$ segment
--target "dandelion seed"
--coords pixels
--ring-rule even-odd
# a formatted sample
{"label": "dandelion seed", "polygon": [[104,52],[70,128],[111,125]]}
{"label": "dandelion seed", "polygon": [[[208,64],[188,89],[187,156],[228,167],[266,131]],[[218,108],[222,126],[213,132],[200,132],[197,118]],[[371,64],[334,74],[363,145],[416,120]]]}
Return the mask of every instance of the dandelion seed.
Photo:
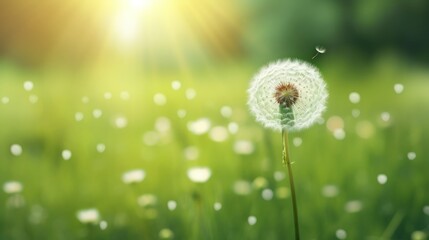
{"label": "dandelion seed", "polygon": [[337,196],[339,191],[337,186],[333,185],[325,185],[322,189],[322,195],[328,198],[331,198]]}
{"label": "dandelion seed", "polygon": [[228,130],[231,134],[235,134],[237,133],[239,129],[239,125],[235,122],[232,122],[228,124]]}
{"label": "dandelion seed", "polygon": [[137,200],[138,204],[142,207],[154,206],[157,204],[157,200],[158,201],[156,196],[152,194],[144,194],[137,198]]}
{"label": "dandelion seed", "polygon": [[317,52],[316,55],[313,56],[312,59],[316,58],[319,54],[322,54],[326,52],[326,49],[320,46],[318,46],[315,48]]}
{"label": "dandelion seed", "polygon": [[101,221],[99,224],[100,229],[103,230],[107,229],[108,225],[109,224],[105,221]]}
{"label": "dandelion seed", "polygon": [[130,95],[128,91],[122,91],[120,94],[120,98],[123,100],[129,100],[130,99]]}
{"label": "dandelion seed", "polygon": [[341,239],[345,239],[347,238],[347,234],[345,230],[343,229],[338,229],[336,232],[336,236],[337,238],[343,240]]}
{"label": "dandelion seed", "polygon": [[167,202],[167,206],[170,211],[174,211],[175,210],[177,206],[177,202],[173,200],[171,200]]}
{"label": "dandelion seed", "polygon": [[128,122],[127,118],[123,116],[119,116],[114,119],[114,123],[117,128],[125,128],[127,126]]}
{"label": "dandelion seed", "polygon": [[90,224],[95,224],[99,222],[100,216],[100,215],[97,209],[93,208],[89,209],[87,209],[81,210],[77,212],[77,217],[80,222],[85,224],[92,223]]}
{"label": "dandelion seed", "polygon": [[34,85],[32,81],[25,81],[23,85],[24,89],[24,90],[29,91],[31,91],[33,89]]}
{"label": "dandelion seed", "polygon": [[132,170],[125,172],[122,176],[122,180],[125,184],[129,184],[138,183],[143,181],[146,175],[145,171],[141,169],[134,169],[136,170]]}
{"label": "dandelion seed", "polygon": [[232,108],[228,106],[222,106],[220,111],[222,116],[226,118],[230,118],[232,115]]}
{"label": "dandelion seed", "polygon": [[217,127],[214,127],[210,130],[209,135],[212,140],[216,142],[222,142],[226,140],[227,140],[228,136],[228,131],[225,127],[219,126],[215,126]]}
{"label": "dandelion seed", "polygon": [[378,183],[382,185],[386,183],[388,179],[386,175],[384,174],[379,174],[377,177],[377,179]]}
{"label": "dandelion seed", "polygon": [[189,101],[190,100],[194,99],[196,95],[196,91],[194,89],[190,88],[191,89],[187,89],[186,92],[186,97]]}
{"label": "dandelion seed", "polygon": [[189,169],[188,168],[187,174],[188,178],[192,181],[194,182],[201,183],[207,182],[210,178],[211,176],[211,172],[210,168],[206,167],[194,167]]}
{"label": "dandelion seed", "polygon": [[362,207],[362,202],[358,200],[354,200],[347,202],[345,206],[345,208],[346,212],[351,213],[355,213],[361,211],[363,206]]}
{"label": "dandelion seed", "polygon": [[172,81],[171,86],[173,90],[179,90],[181,86],[181,85],[180,81],[174,80],[176,81]]}
{"label": "dandelion seed", "polygon": [[199,156],[199,151],[197,147],[193,146],[190,146],[184,149],[184,155],[185,159],[190,160],[196,160]]}
{"label": "dandelion seed", "polygon": [[20,156],[22,154],[23,150],[22,146],[18,144],[12,144],[10,148],[10,151],[12,155],[16,156]]}
{"label": "dandelion seed", "polygon": [[75,120],[78,122],[82,121],[84,118],[84,114],[81,112],[76,112],[74,118],[75,116]]}
{"label": "dandelion seed", "polygon": [[257,220],[258,219],[254,216],[249,216],[248,219],[248,223],[249,225],[253,225],[256,224]]}
{"label": "dandelion seed", "polygon": [[70,159],[72,156],[72,152],[70,150],[66,149],[67,150],[63,150],[61,155],[63,156],[61,157],[65,160],[70,160]]}
{"label": "dandelion seed", "polygon": [[271,200],[273,198],[274,194],[272,190],[270,189],[265,189],[261,192],[263,193],[261,194],[263,199],[267,201]]}
{"label": "dandelion seed", "polygon": [[416,153],[414,152],[408,152],[407,154],[407,158],[410,160],[414,160],[416,157]]}
{"label": "dandelion seed", "polygon": [[170,229],[166,228],[162,229],[161,230],[159,233],[159,237],[162,239],[169,239],[173,238],[174,234]]}
{"label": "dandelion seed", "polygon": [[102,111],[101,109],[94,109],[92,112],[93,117],[96,118],[96,119],[101,117],[103,112]]}
{"label": "dandelion seed", "polygon": [[222,204],[219,202],[215,202],[213,208],[214,206],[214,210],[216,211],[220,211],[222,208]]}
{"label": "dandelion seed", "polygon": [[403,84],[397,83],[395,84],[394,85],[394,89],[395,93],[399,94],[403,92],[404,88]]}
{"label": "dandelion seed", "polygon": [[350,102],[356,104],[360,102],[360,97],[359,93],[355,92],[353,92],[349,94],[349,98]]}
{"label": "dandelion seed", "polygon": [[112,98],[112,93],[110,92],[105,92],[104,95],[103,95],[106,100],[108,100]]}
{"label": "dandelion seed", "polygon": [[160,93],[156,93],[153,98],[154,103],[157,105],[162,106],[166,104],[167,100],[167,99],[164,94]]}
{"label": "dandelion seed", "polygon": [[8,194],[13,194],[22,192],[23,188],[23,186],[20,182],[16,181],[9,181],[4,183],[3,188],[4,192]]}
{"label": "dandelion seed", "polygon": [[270,64],[262,69],[254,78],[248,91],[249,95],[248,104],[257,121],[261,123],[266,127],[279,131],[283,129],[290,131],[297,131],[308,127],[314,124],[326,108],[325,104],[328,96],[326,89],[326,85],[317,69],[309,64],[296,60],[285,60]]}
{"label": "dandelion seed", "polygon": [[104,152],[106,148],[105,144],[101,143],[100,143],[96,145],[96,148],[97,152],[102,153]]}
{"label": "dandelion seed", "polygon": [[39,98],[38,97],[37,95],[33,94],[32,93],[29,97],[29,102],[33,104],[37,103]]}
{"label": "dandelion seed", "polygon": [[302,142],[302,139],[299,137],[295,137],[292,142],[294,143],[292,144],[296,147],[297,147],[301,146]]}
{"label": "dandelion seed", "polygon": [[1,102],[4,104],[8,104],[10,101],[9,97],[5,96],[4,96],[1,98]]}

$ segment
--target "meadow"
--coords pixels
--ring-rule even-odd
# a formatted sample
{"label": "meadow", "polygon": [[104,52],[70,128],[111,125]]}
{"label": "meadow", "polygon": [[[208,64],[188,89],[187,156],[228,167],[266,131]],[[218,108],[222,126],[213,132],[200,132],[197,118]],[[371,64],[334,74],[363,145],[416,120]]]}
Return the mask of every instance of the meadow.
{"label": "meadow", "polygon": [[[245,61],[218,63],[206,68],[190,69],[183,72],[128,72],[126,68],[104,67],[91,72],[74,72],[53,68],[36,71],[25,70],[3,61],[0,66],[0,183],[3,187],[0,196],[0,239],[181,239],[186,240],[293,239],[292,211],[287,173],[281,162],[281,134],[264,128],[255,121],[248,111],[246,91],[252,77],[262,65]],[[290,134],[291,150],[297,193],[302,239],[414,239],[426,239],[429,232],[429,150],[425,144],[429,141],[428,108],[429,70],[388,55],[357,64],[347,56],[314,60],[327,82],[329,91],[328,108],[319,124],[303,131]],[[81,218],[89,208],[87,218]]]}

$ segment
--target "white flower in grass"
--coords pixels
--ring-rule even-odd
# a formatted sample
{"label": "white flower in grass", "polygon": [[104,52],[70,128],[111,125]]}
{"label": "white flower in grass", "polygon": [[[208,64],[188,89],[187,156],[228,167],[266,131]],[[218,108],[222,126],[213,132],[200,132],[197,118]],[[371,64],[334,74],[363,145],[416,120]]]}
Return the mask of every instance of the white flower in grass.
{"label": "white flower in grass", "polygon": [[140,169],[135,169],[137,170],[132,170],[124,173],[122,176],[122,181],[127,184],[137,183],[143,181],[145,177],[145,171]]}
{"label": "white flower in grass", "polygon": [[87,209],[81,210],[77,212],[77,217],[80,222],[86,224],[86,223],[90,223],[94,224],[99,222],[100,218],[100,215],[97,209],[93,208],[89,209]]}
{"label": "white flower in grass", "polygon": [[206,182],[210,179],[211,175],[211,169],[207,167],[195,167],[188,169],[187,174],[189,179],[193,182],[197,182],[202,183]]}
{"label": "white flower in grass", "polygon": [[326,109],[326,101],[328,96],[326,85],[317,68],[307,63],[297,60],[292,60],[288,59],[270,64],[262,69],[259,73],[255,75],[248,90],[249,97],[248,104],[252,113],[258,122],[262,123],[266,127],[279,131],[283,129],[290,131],[297,131],[308,127],[315,123],[321,116],[322,112]]}

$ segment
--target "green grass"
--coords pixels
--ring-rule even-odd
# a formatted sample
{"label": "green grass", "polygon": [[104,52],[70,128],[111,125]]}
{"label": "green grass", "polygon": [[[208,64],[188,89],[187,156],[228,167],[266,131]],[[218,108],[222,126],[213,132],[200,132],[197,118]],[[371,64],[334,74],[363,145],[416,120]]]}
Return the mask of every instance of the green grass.
{"label": "green grass", "polygon": [[[0,239],[159,239],[159,232],[166,227],[174,233],[174,239],[293,239],[292,211],[290,198],[278,198],[278,191],[288,187],[287,177],[279,181],[274,178],[274,172],[286,172],[281,163],[281,134],[265,129],[254,121],[246,106],[246,92],[251,76],[261,67],[249,64],[221,66],[191,75],[166,73],[152,76],[137,73],[121,76],[121,71],[75,75],[62,70],[32,73],[3,64],[0,68],[0,97],[9,96],[9,104],[0,104],[0,184],[13,180],[20,181],[25,187],[20,195],[26,203],[17,208],[10,206],[12,195],[0,192]],[[371,64],[371,68],[354,68],[344,63],[344,59],[332,59],[319,66],[328,84],[330,95],[325,120],[338,115],[344,120],[346,137],[338,141],[324,124],[290,135],[290,143],[297,137],[302,138],[302,146],[290,146],[296,186],[302,239],[336,239],[336,230],[345,229],[348,239],[410,239],[413,232],[422,231],[428,234],[429,216],[424,214],[423,207],[429,205],[428,185],[429,151],[424,145],[429,141],[428,115],[427,106],[428,72],[384,59]],[[237,122],[240,130],[221,143],[212,141],[208,134],[194,135],[186,128],[189,122],[204,117],[209,118],[213,126],[226,126],[231,122]],[[80,223],[75,216],[78,210],[96,207],[109,226],[104,230]],[[145,133],[156,130],[154,125],[159,116],[170,119],[171,127],[154,147],[146,145],[143,140]],[[192,183],[187,176],[187,170],[194,166],[208,166],[213,172],[207,183]],[[122,174],[130,169],[144,169],[147,175],[143,182],[127,186],[121,180]],[[249,155],[237,154],[233,149],[237,140],[248,140],[254,144],[254,151]],[[252,186],[249,195],[239,195],[234,192],[234,185],[239,180],[248,181]],[[143,194],[154,194],[158,200],[154,206],[140,207],[136,199]],[[191,145],[200,150],[197,160],[186,160],[183,151]],[[362,138],[355,129],[363,122],[374,131],[369,138]],[[321,193],[326,184],[338,187],[338,195],[329,198]],[[167,103],[161,107],[153,103],[153,96],[159,91],[167,97]],[[361,210],[353,213],[346,211],[345,207],[351,200],[362,204]],[[129,125],[121,129],[114,126],[116,116],[126,116]],[[15,143],[23,146],[22,156],[13,156],[8,148]],[[357,104],[351,104],[347,97],[353,90],[360,94],[362,100]],[[28,79],[34,80],[35,86],[31,92],[25,92],[21,85]],[[221,106],[230,106],[234,111],[230,118],[223,117],[220,112]],[[70,149],[73,157],[67,162],[60,157],[62,149]],[[272,200],[264,200],[261,195],[265,188],[275,192]],[[404,83],[405,89],[401,95],[393,92],[393,84]],[[197,94],[193,100],[186,99],[185,91],[189,88],[195,89]],[[177,92],[171,88],[171,81],[178,79],[183,85]],[[380,119],[381,112],[390,112],[391,120],[384,124]],[[168,200],[175,200],[178,206],[173,212],[167,209]],[[389,177],[383,186],[377,182],[378,173]],[[104,112],[98,120],[93,117],[92,112],[97,107]],[[97,143],[104,143],[107,149],[102,154],[96,151]],[[35,104],[28,102],[29,94],[36,94],[39,99]],[[78,123],[74,118],[76,112],[82,112],[85,118]],[[130,99],[124,100],[119,97],[122,91],[129,91]],[[415,152],[417,156],[413,162],[407,159],[408,152]],[[183,108],[187,113],[184,118],[179,118],[176,112]],[[257,222],[253,225],[248,224],[248,216],[256,216]],[[114,97],[107,101],[102,95],[109,90]],[[222,209],[216,212],[212,206],[217,202],[222,203]],[[352,109],[360,109],[360,115],[354,118],[351,113]],[[81,102],[84,95],[90,99],[88,103]]]}

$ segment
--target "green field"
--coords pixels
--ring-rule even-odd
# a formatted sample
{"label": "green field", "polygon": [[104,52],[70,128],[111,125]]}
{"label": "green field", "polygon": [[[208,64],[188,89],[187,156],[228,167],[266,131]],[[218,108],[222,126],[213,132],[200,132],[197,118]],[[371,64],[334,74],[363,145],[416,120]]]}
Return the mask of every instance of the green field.
{"label": "green field", "polygon": [[[292,209],[286,172],[281,163],[281,135],[259,125],[249,113],[246,104],[249,81],[262,65],[239,61],[232,64],[215,64],[209,67],[178,72],[131,72],[125,67],[108,67],[90,72],[75,72],[53,68],[37,71],[24,70],[5,62],[0,65],[0,185],[16,181],[22,184],[23,190],[13,193],[2,190],[0,194],[0,239],[181,239],[186,240],[293,239]],[[346,57],[313,62],[321,71],[328,85],[329,99],[323,122],[304,131],[290,134],[291,150],[297,193],[302,239],[426,239],[429,232],[429,150],[426,145],[429,141],[428,108],[429,71],[386,56],[356,65]],[[207,182],[192,182],[187,171],[194,167],[207,167],[212,172]],[[140,168],[146,173],[143,181],[131,184],[123,183],[123,173]],[[94,223],[81,223],[77,217],[78,211],[96,208],[100,218]],[[359,93],[360,101],[353,104],[348,98],[351,92]],[[71,150],[71,159],[63,160],[63,150]],[[394,92],[394,84],[403,85],[403,91],[399,93]],[[23,87],[24,81],[33,81],[33,89]],[[22,154],[17,153],[15,143],[22,147]]]}

